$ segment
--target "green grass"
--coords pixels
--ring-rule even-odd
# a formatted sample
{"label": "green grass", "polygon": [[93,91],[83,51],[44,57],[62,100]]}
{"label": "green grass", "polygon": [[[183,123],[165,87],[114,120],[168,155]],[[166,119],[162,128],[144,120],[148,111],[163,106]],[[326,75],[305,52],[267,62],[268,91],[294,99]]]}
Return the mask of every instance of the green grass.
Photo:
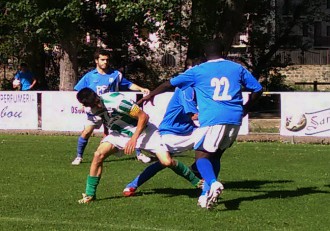
{"label": "green grass", "polygon": [[[329,146],[323,145],[268,143],[237,143],[224,154],[220,179],[226,187],[219,204],[213,211],[202,210],[196,206],[199,191],[192,188],[188,182],[166,169],[141,187],[136,197],[124,198],[121,193],[126,184],[136,176],[146,165],[138,162],[132,157],[111,157],[104,163],[104,171],[97,195],[98,200],[89,205],[81,205],[77,202],[85,188],[85,184],[93,151],[97,146],[100,138],[93,137],[87,147],[84,164],[77,166],[70,166],[75,153],[77,137],[66,136],[6,135],[0,134],[0,230],[165,230],[254,230],[329,230],[330,224],[330,198],[329,165],[330,161]],[[188,164],[193,163],[193,152],[187,152],[177,158]]]}

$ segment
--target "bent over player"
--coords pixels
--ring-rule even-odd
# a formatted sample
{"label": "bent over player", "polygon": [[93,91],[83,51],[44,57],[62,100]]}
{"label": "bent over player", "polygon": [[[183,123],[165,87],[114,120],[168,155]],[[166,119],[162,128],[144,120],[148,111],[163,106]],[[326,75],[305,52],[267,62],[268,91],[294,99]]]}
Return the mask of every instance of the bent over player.
{"label": "bent over player", "polygon": [[103,123],[109,130],[109,135],[104,138],[94,154],[87,180],[85,193],[79,203],[88,203],[96,198],[96,190],[102,174],[103,162],[108,156],[115,153],[119,150],[123,150],[125,154],[130,154],[134,152],[136,148],[151,152],[155,154],[162,165],[170,168],[178,174],[191,182],[200,181],[189,168],[179,161],[172,159],[167,149],[163,144],[156,126],[148,122],[149,116],[132,101],[125,99],[124,95],[117,93],[109,93],[98,96],[94,91],[89,88],[84,88],[77,93],[77,100],[86,107],[90,107],[90,115],[89,120],[95,122],[95,124]]}
{"label": "bent over player", "polygon": [[[163,119],[158,128],[164,144],[171,154],[179,153],[193,149],[194,144],[194,140],[192,135],[195,128],[197,127],[194,122],[194,119],[197,119],[198,111],[194,95],[194,92],[192,88],[188,88],[183,91],[178,88],[176,88],[170,100],[165,113]],[[158,161],[150,165],[131,182],[127,185],[123,191],[123,195],[127,197],[130,196],[134,196],[137,188],[146,182],[164,168],[159,161]],[[197,180],[196,182],[192,182],[194,187],[202,187]]]}

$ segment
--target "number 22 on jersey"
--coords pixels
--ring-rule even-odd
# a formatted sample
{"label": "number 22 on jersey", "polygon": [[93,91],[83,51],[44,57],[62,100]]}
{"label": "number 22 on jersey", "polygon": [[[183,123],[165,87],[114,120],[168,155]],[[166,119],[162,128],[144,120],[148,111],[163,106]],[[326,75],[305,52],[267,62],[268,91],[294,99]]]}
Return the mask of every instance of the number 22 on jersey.
{"label": "number 22 on jersey", "polygon": [[[215,87],[213,95],[213,100],[218,101],[225,101],[233,99],[231,98],[233,97],[228,94],[229,88],[229,84],[230,86],[229,80],[225,77],[221,77],[220,79],[218,78],[212,78],[211,81],[211,86],[214,87]],[[222,93],[221,91],[222,89]]]}

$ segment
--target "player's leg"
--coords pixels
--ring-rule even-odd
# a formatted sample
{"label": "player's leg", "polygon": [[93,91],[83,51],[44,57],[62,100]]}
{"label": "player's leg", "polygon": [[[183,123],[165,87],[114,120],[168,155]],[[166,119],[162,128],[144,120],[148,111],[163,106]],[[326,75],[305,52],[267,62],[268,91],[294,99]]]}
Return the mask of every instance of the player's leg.
{"label": "player's leg", "polygon": [[194,187],[200,187],[201,181],[202,180],[197,177],[196,177],[194,173],[190,170],[188,166],[187,166],[183,163],[177,160],[172,158],[169,153],[170,152],[165,152],[159,151],[161,152],[157,152],[156,155],[160,162],[164,167],[168,167],[172,170],[178,175],[184,178],[190,182]]}
{"label": "player's leg", "polygon": [[100,180],[102,173],[103,165],[103,161],[110,155],[116,152],[117,150],[114,145],[108,142],[102,142],[99,146],[94,154],[94,156],[90,167],[90,171],[88,177],[87,175],[86,189],[82,199],[78,201],[80,202],[78,203],[88,203],[95,199],[96,197],[96,190]]}
{"label": "player's leg", "polygon": [[165,167],[158,161],[150,165],[139,175],[131,182],[128,184],[127,185],[123,191],[124,196],[133,196],[138,187],[140,186],[150,179],[160,171],[164,169]]}
{"label": "player's leg", "polygon": [[139,137],[140,142],[139,144],[139,148],[143,149],[150,152],[155,153],[159,161],[164,167],[168,167],[172,169],[174,172],[188,180],[192,184],[197,187],[200,183],[200,179],[196,177],[192,171],[185,165],[181,162],[177,160],[174,160],[171,156],[159,133],[157,129],[154,125],[150,124],[149,124],[146,131],[146,137]]}
{"label": "player's leg", "polygon": [[197,138],[196,142],[195,147],[195,159],[197,168],[201,176],[204,180],[204,187],[201,196],[199,197],[198,204],[203,208],[210,208],[219,196],[223,189],[223,185],[217,180],[217,176],[219,172],[220,167],[219,158],[215,158],[221,140],[225,133],[225,125],[219,125],[215,126],[206,127],[194,130]]}
{"label": "player's leg", "polygon": [[220,168],[220,160],[223,153],[227,148],[231,146],[236,139],[239,130],[239,126],[235,125],[218,125],[210,127],[206,132],[202,142],[197,145],[196,156],[196,164],[198,169],[206,183],[206,187],[210,187],[209,192],[207,192],[207,208],[212,207],[215,202],[224,189],[223,185],[217,180],[219,174]]}
{"label": "player's leg", "polygon": [[78,165],[82,162],[84,151],[88,143],[88,141],[93,132],[95,127],[92,125],[88,126],[86,126],[82,132],[78,139],[77,146],[77,153],[76,158],[72,161],[72,165]]}
{"label": "player's leg", "polygon": [[[194,139],[191,132],[191,134],[183,135],[166,134],[161,136],[163,142],[166,146],[168,150],[171,154],[181,153],[192,149],[194,145]],[[196,176],[194,172],[191,175],[192,169],[189,169],[189,173],[179,162],[178,166],[179,168],[183,168],[182,170],[177,168],[170,168],[177,174],[182,176],[180,171],[185,171],[184,176],[187,180],[191,182],[194,187],[202,188],[202,182],[200,178],[201,177]]]}

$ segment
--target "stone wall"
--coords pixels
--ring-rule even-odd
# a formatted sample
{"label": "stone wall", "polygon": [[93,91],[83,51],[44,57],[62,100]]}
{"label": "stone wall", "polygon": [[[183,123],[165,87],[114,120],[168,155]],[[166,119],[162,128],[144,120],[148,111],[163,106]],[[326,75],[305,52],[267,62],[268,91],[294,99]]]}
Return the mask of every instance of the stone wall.
{"label": "stone wall", "polygon": [[286,76],[285,82],[286,84],[294,87],[295,89],[300,90],[313,90],[313,85],[295,85],[296,82],[311,82],[316,81],[320,83],[329,83],[328,85],[318,85],[317,87],[318,91],[330,91],[330,69],[330,65],[293,65],[282,69],[280,73]]}

